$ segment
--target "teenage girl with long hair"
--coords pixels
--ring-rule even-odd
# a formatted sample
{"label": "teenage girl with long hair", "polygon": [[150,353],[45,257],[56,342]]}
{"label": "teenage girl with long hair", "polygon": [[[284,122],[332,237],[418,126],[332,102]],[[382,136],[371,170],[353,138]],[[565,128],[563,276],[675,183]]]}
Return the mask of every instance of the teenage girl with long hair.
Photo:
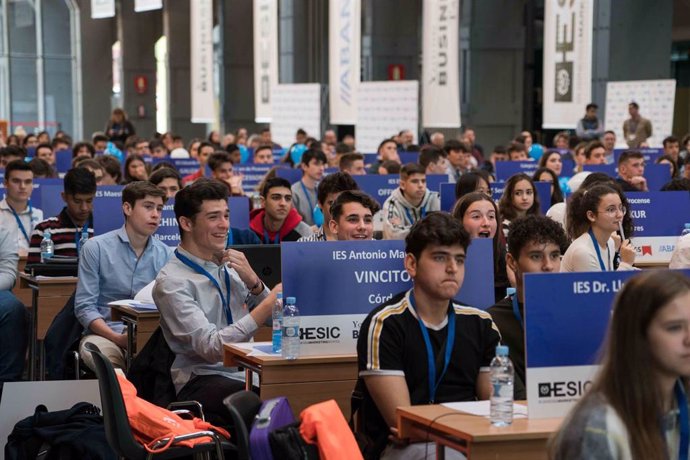
{"label": "teenage girl with long hair", "polygon": [[540,205],[535,186],[532,180],[527,174],[520,173],[512,176],[508,179],[504,192],[499,201],[498,206],[501,216],[503,217],[502,228],[504,236],[507,240],[510,222],[515,219],[527,215],[540,215]]}

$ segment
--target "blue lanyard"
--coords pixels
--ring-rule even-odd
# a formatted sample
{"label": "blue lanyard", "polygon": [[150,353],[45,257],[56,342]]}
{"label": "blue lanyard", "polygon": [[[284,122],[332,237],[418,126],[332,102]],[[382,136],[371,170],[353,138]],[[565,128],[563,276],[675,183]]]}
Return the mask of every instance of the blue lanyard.
{"label": "blue lanyard", "polygon": [[226,249],[233,245],[233,238],[232,231],[230,228],[228,231],[226,243]]}
{"label": "blue lanyard", "polygon": [[[18,214],[14,209],[8,202],[7,204],[14,216],[16,220],[18,227],[22,233],[27,242],[30,243],[30,238]],[[33,217],[33,211],[32,207],[30,199],[28,203],[30,218],[31,221]]]}
{"label": "blue lanyard", "polygon": [[[408,208],[404,208],[405,214],[406,212],[407,217],[411,224],[413,224],[417,221],[413,219],[411,214]],[[422,207],[420,212],[421,216],[421,220],[422,219],[426,216],[426,206]]]}
{"label": "blue lanyard", "polygon": [[436,362],[428,331],[416,309],[416,304],[413,291],[411,291],[409,296],[411,305],[416,312],[422,335],[425,343],[425,347],[427,352],[428,370],[429,403],[432,404],[435,402],[435,394],[447,370],[450,360],[454,345],[455,333],[455,312],[451,302],[449,302],[448,317],[448,329],[445,344],[444,366],[442,372],[436,380]]}
{"label": "blue lanyard", "polygon": [[690,446],[690,418],[688,412],[688,402],[687,397],[682,387],[680,379],[676,384],[674,391],[679,411],[680,421],[680,436],[679,459],[682,460],[688,460],[688,453]]}
{"label": "blue lanyard", "polygon": [[511,296],[513,312],[514,316],[520,325],[521,329],[524,329],[523,320],[522,315],[519,309],[518,299],[517,294],[515,294]]}
{"label": "blue lanyard", "polygon": [[[595,237],[592,229],[590,228],[588,232],[593,243],[599,263],[602,271],[607,271],[606,265],[605,265],[603,260],[598,242]],[[609,254],[609,249],[607,244],[607,259]]]}
{"label": "blue lanyard", "polygon": [[225,297],[219,284],[215,278],[206,270],[201,266],[182,254],[176,248],[175,253],[176,257],[183,263],[198,273],[207,277],[213,284],[219,293],[223,308],[225,312],[228,324],[233,324],[232,314],[230,308],[231,292],[230,277],[226,267],[222,266],[225,274],[225,282],[227,290],[227,298]]}
{"label": "blue lanyard", "polygon": [[[264,243],[267,244],[271,244],[271,242],[267,230],[264,230]],[[280,231],[279,231],[275,233],[277,234],[276,235],[272,244],[279,244],[280,242]]]}
{"label": "blue lanyard", "polygon": [[308,202],[309,206],[310,213],[313,213],[314,207],[314,205],[312,204],[309,192],[302,180],[300,180],[300,184]]}
{"label": "blue lanyard", "polygon": [[81,241],[85,236],[87,240],[88,238],[88,232],[89,228],[88,225],[88,221],[87,221],[82,228],[80,232],[78,229],[75,233],[75,244],[77,252],[79,254]]}

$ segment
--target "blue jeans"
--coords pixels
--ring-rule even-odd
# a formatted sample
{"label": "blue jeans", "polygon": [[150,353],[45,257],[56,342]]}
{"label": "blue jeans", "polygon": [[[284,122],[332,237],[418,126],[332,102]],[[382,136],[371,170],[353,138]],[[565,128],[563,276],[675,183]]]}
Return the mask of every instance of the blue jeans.
{"label": "blue jeans", "polygon": [[9,291],[0,291],[0,382],[21,380],[24,365],[28,335],[27,322],[27,310],[23,304]]}

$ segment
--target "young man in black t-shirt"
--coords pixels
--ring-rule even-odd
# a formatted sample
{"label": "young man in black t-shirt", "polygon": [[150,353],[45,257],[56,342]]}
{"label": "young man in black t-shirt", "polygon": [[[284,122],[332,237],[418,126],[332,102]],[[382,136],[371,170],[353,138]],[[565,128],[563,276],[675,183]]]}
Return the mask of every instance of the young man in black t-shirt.
{"label": "young man in black t-shirt", "polygon": [[405,268],[415,283],[412,289],[397,295],[388,302],[374,309],[362,324],[357,344],[360,381],[358,385],[363,394],[360,429],[371,441],[371,450],[365,453],[367,457],[378,458],[385,447],[384,458],[406,458],[414,449],[423,452],[427,445],[420,444],[401,447],[399,440],[389,444],[389,435],[395,434],[396,419],[395,410],[399,406],[485,399],[490,397],[489,365],[500,338],[498,330],[486,312],[457,304],[453,300],[463,282],[465,257],[470,238],[459,222],[446,213],[435,212],[428,215],[414,225],[406,238]]}
{"label": "young man in black t-shirt", "polygon": [[503,344],[509,346],[509,355],[514,365],[515,372],[514,395],[516,400],[526,400],[525,377],[524,322],[524,273],[548,273],[560,271],[561,257],[567,246],[566,234],[560,224],[545,216],[530,215],[514,220],[511,224],[508,242],[509,251],[506,257],[506,264],[515,273],[516,283],[516,293],[501,300],[487,310],[500,330]]}

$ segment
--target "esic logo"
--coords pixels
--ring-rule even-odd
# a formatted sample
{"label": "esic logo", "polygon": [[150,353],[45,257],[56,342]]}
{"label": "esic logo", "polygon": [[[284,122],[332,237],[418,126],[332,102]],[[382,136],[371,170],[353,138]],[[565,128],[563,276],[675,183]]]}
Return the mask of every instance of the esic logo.
{"label": "esic logo", "polygon": [[554,398],[573,397],[581,397],[591,385],[592,381],[586,380],[588,381],[565,381],[557,382],[539,383],[538,388],[539,394],[539,398],[549,398],[556,397]]}

